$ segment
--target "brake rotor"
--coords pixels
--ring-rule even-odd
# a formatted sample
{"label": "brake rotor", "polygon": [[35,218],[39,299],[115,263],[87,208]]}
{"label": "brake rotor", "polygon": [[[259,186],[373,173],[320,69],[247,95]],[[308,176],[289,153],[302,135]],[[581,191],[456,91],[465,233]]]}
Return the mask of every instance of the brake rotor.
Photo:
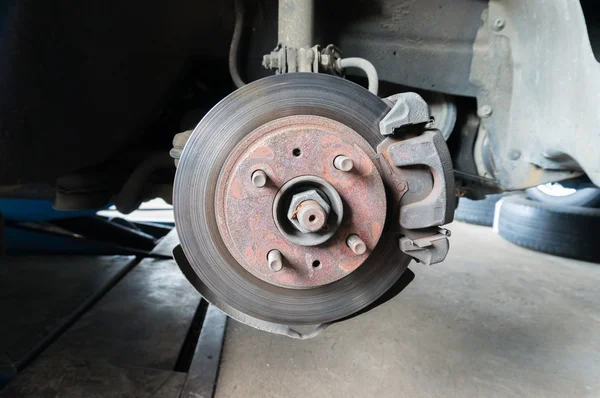
{"label": "brake rotor", "polygon": [[[329,322],[349,316],[372,303],[396,283],[408,264],[409,258],[398,250],[397,236],[386,223],[389,204],[374,149],[383,140],[377,124],[390,109],[386,103],[360,86],[333,76],[301,73],[272,76],[250,84],[236,91],[215,106],[198,125],[186,145],[178,166],[174,190],[175,217],[182,248],[191,267],[201,281],[200,292],[207,300],[231,315],[241,313],[264,321],[282,324],[313,324]],[[309,190],[325,201],[320,210],[328,210],[327,220],[319,230],[298,232],[295,209],[288,211],[289,204]],[[275,249],[282,255],[282,269],[268,268],[267,256]],[[334,161],[340,154],[352,160],[354,166],[349,172],[335,167]],[[365,250],[352,250],[348,240],[351,235],[361,237]],[[256,170],[264,173],[258,183],[252,180]],[[341,199],[342,207],[336,207],[336,194]]]}

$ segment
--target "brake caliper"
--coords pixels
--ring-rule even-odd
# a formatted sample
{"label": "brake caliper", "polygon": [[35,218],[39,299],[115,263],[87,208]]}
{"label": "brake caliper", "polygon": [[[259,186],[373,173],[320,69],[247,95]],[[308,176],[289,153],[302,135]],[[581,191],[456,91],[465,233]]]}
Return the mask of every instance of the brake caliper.
{"label": "brake caliper", "polygon": [[400,249],[416,260],[427,265],[438,263],[445,259],[449,248],[448,237],[451,233],[439,226],[452,222],[456,201],[451,159],[449,151],[442,135],[438,130],[428,128],[430,117],[428,104],[417,93],[401,93],[385,99],[393,107],[380,122],[380,133],[387,137],[377,148],[380,163],[384,171],[382,177],[391,191],[397,214],[393,216],[397,223],[393,225],[398,229]]}

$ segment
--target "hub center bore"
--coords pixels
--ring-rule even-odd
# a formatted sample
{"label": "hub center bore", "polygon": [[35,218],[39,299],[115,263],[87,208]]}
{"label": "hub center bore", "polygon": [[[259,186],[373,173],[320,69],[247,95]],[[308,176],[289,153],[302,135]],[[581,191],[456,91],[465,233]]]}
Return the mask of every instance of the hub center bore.
{"label": "hub center bore", "polygon": [[301,176],[292,179],[283,185],[274,198],[273,209],[273,216],[275,223],[282,235],[292,242],[304,246],[315,246],[325,242],[335,234],[342,223],[344,211],[341,197],[332,185],[322,178],[314,176]]}
{"label": "hub center bore", "polygon": [[217,184],[216,213],[219,231],[227,248],[237,261],[252,275],[274,285],[290,288],[311,288],[335,282],[357,269],[367,258],[378,242],[384,227],[387,206],[384,185],[374,161],[376,155],[373,149],[358,133],[344,125],[326,118],[314,116],[294,116],[278,119],[263,125],[248,135],[232,152],[221,171]]}

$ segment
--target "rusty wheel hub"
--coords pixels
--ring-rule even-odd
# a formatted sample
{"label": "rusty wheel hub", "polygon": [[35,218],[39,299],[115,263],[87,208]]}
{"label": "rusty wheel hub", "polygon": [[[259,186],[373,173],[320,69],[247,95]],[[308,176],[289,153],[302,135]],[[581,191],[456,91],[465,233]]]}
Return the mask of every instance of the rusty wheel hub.
{"label": "rusty wheel hub", "polygon": [[281,118],[258,127],[241,141],[226,161],[219,176],[215,201],[219,232],[229,251],[246,270],[258,278],[273,285],[289,288],[311,288],[332,283],[345,277],[363,264],[380,239],[386,218],[386,196],[382,179],[374,163],[376,152],[358,133],[343,124],[324,117],[302,115]]}

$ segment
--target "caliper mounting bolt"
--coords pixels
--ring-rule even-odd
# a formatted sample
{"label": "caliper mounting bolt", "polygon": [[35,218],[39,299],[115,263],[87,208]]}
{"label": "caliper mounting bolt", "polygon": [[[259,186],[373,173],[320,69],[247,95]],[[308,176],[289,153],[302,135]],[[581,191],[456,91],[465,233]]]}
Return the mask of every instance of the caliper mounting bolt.
{"label": "caliper mounting bolt", "polygon": [[252,173],[251,179],[254,186],[258,188],[261,188],[265,186],[268,178],[266,174],[263,170],[257,170]]}
{"label": "caliper mounting bolt", "polygon": [[483,105],[478,109],[477,113],[480,118],[488,118],[492,115],[493,111],[493,109],[488,105]]}
{"label": "caliper mounting bolt", "polygon": [[492,24],[492,29],[496,31],[501,31],[505,26],[505,20],[501,18],[495,18]]}
{"label": "caliper mounting bolt", "polygon": [[278,250],[270,250],[267,255],[268,265],[271,270],[275,272],[276,272],[280,271],[283,267],[283,258],[281,252]]}
{"label": "caliper mounting bolt", "polygon": [[341,171],[347,172],[353,169],[354,165],[353,161],[349,157],[342,155],[340,155],[335,158],[333,163],[335,168]]}
{"label": "caliper mounting bolt", "polygon": [[357,255],[361,255],[365,253],[367,249],[367,247],[365,243],[359,236],[355,234],[352,234],[347,237],[346,242],[347,246]]}

